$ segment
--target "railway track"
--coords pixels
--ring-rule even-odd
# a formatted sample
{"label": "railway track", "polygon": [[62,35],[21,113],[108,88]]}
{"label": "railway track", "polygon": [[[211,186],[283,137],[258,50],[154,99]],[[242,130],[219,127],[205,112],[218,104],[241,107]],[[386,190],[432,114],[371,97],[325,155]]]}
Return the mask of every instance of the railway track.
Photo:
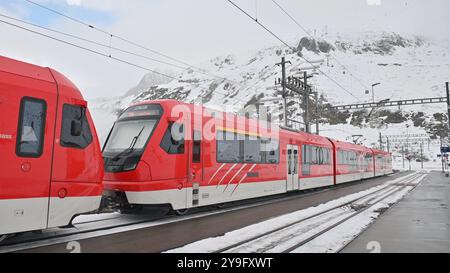
{"label": "railway track", "polygon": [[419,172],[404,177],[395,183],[389,183],[377,190],[335,206],[306,217],[257,235],[227,246],[215,251],[217,253],[246,253],[250,252],[263,253],[269,252],[280,253],[285,253],[296,252],[299,248],[332,230],[390,197],[399,192],[408,188],[412,189],[418,184],[413,182],[424,177],[426,173]]}
{"label": "railway track", "polygon": [[10,238],[3,242],[0,242],[0,253],[21,251],[25,250],[53,245],[102,236],[161,225],[179,222],[197,218],[209,216],[243,209],[272,204],[299,198],[342,187],[347,187],[356,184],[365,182],[357,181],[336,186],[311,190],[304,192],[297,192],[275,196],[264,197],[252,200],[246,200],[225,204],[225,206],[220,208],[212,207],[199,208],[186,215],[181,216],[171,215],[161,217],[157,217],[146,215],[129,215],[111,214],[102,219],[89,219],[75,221],[73,228],[59,228],[47,230],[41,233],[28,233],[21,235],[16,238]]}

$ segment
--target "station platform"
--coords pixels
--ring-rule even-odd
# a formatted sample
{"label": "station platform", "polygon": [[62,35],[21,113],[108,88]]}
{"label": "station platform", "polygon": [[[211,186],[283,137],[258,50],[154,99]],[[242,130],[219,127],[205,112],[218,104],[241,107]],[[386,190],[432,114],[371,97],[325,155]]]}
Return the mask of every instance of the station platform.
{"label": "station platform", "polygon": [[381,215],[376,221],[344,248],[341,252],[346,253],[366,253],[370,252],[393,253],[450,253],[450,212],[449,208],[450,200],[450,178],[445,176],[442,172],[437,171],[433,171],[422,180],[420,184],[402,200]]}

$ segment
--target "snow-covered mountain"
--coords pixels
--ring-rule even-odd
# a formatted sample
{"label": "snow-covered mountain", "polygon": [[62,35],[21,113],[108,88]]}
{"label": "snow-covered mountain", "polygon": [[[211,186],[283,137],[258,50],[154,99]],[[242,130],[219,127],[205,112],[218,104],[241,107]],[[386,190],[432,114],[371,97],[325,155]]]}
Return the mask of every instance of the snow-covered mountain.
{"label": "snow-covered mountain", "polygon": [[[364,32],[366,33],[326,35],[314,39],[307,37],[299,38],[294,49],[283,46],[270,47],[238,56],[234,55],[220,56],[200,65],[205,71],[190,69],[181,72],[179,79],[168,82],[150,75],[145,76],[139,85],[120,98],[97,99],[90,104],[102,143],[117,114],[129,104],[137,101],[169,98],[189,102],[198,101],[200,97],[206,106],[223,105],[233,105],[240,108],[262,98],[270,98],[278,95],[281,87],[275,85],[275,79],[281,76],[281,69],[276,64],[284,57],[292,63],[286,67],[288,75],[300,75],[300,70],[308,69],[316,65],[317,70],[307,70],[311,73],[316,72],[310,82],[329,104],[335,105],[372,101],[371,83],[382,83],[374,88],[376,101],[387,99],[393,100],[411,98],[436,97],[445,96],[445,81],[450,81],[450,42],[438,42],[411,35],[401,35],[394,33]],[[321,134],[338,139],[351,140],[350,136],[354,134],[364,134],[363,142],[368,145],[376,144],[379,131],[384,135],[410,133],[424,133],[427,122],[434,122],[433,113],[447,112],[444,104],[410,106],[392,109],[376,109],[369,119],[364,112],[344,114],[338,123],[325,119],[321,127]],[[417,125],[413,118],[419,112],[423,112],[423,124]],[[299,113],[297,108],[294,104],[290,109],[291,117],[296,118]]]}
{"label": "snow-covered mountain", "polygon": [[151,72],[149,73],[144,76],[138,84],[138,85],[130,89],[125,95],[125,97],[130,96],[137,95],[148,90],[149,87],[168,83],[173,80],[172,79],[165,76],[162,74],[168,75],[173,77],[177,77],[178,75],[172,71],[170,70],[166,70],[162,71],[155,71],[159,73]]}

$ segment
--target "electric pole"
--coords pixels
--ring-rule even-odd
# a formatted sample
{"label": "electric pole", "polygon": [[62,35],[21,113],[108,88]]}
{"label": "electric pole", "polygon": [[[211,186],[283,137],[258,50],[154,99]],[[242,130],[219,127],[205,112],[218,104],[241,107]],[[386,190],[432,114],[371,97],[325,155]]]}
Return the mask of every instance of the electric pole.
{"label": "electric pole", "polygon": [[316,87],[315,97],[316,107],[315,105],[316,117],[315,119],[316,123],[316,134],[319,135],[320,135],[319,126],[319,101],[317,88]]}
{"label": "electric pole", "polygon": [[[309,118],[309,98],[310,92],[309,88],[305,88],[305,94],[304,99],[305,107],[304,105],[305,110],[304,115],[305,131],[308,133],[312,132],[311,131],[310,129]],[[303,83],[306,85],[304,86],[308,86],[308,76],[306,70],[303,74]]]}
{"label": "electric pole", "polygon": [[405,167],[405,152],[404,145],[402,145],[402,160],[403,170]]}
{"label": "electric pole", "polygon": [[423,154],[423,142],[421,142],[420,145],[421,159],[421,168],[422,170],[424,166],[423,166],[424,164],[423,163],[424,159]]}
{"label": "electric pole", "polygon": [[292,64],[291,63],[290,61],[286,62],[285,59],[285,57],[282,57],[282,59],[280,63],[276,63],[277,66],[281,66],[282,70],[282,77],[281,82],[282,88],[283,108],[283,122],[285,127],[289,126],[288,125],[287,118],[288,118],[287,109],[287,102],[286,83],[286,63]]}
{"label": "electric pole", "polygon": [[382,135],[380,131],[379,136],[380,150],[383,150]]}
{"label": "electric pole", "polygon": [[448,82],[446,82],[446,91],[447,105],[448,115],[449,131],[450,129],[450,85],[449,87],[450,83]]}

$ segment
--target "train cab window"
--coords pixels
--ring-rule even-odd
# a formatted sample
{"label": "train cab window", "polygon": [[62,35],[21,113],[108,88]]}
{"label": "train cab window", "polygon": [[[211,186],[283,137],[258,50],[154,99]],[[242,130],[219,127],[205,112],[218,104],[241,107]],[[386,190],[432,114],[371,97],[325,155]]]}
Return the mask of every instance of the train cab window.
{"label": "train cab window", "polygon": [[160,147],[169,154],[184,154],[185,150],[184,127],[184,125],[175,123],[170,123],[168,127],[160,144]]}
{"label": "train cab window", "polygon": [[197,131],[194,131],[193,138],[193,143],[192,162],[194,163],[200,163],[201,161],[201,132]]}
{"label": "train cab window", "polygon": [[72,105],[68,104],[64,104],[63,108],[62,123],[61,140],[61,144],[63,147],[67,147],[80,149],[84,149],[92,143],[93,138],[86,114],[86,108],[81,106]]}
{"label": "train cab window", "polygon": [[40,157],[43,151],[44,135],[46,116],[46,101],[33,98],[23,98],[21,102],[20,111],[16,150],[17,155],[21,157]]}

